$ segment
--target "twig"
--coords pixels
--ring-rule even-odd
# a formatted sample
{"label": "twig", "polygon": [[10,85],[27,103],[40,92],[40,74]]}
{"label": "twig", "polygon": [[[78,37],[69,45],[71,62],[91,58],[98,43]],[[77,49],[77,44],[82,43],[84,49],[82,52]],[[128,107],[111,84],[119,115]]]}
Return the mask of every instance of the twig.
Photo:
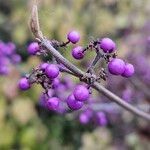
{"label": "twig", "polygon": [[[112,102],[110,103],[92,103],[90,107],[91,108],[96,111],[109,111],[107,112],[111,111],[109,112],[117,110],[120,111],[122,110],[121,107],[119,107],[116,103]],[[136,108],[137,106],[137,108],[145,111],[149,113],[150,111],[150,106],[149,106],[146,104],[141,104],[139,105],[135,105]]]}
{"label": "twig", "polygon": [[[33,5],[33,9],[32,13],[31,22],[34,22],[31,25],[31,30],[36,38],[37,38],[41,41],[41,45],[47,49],[54,57],[68,69],[73,72],[76,76],[80,78],[84,76],[87,76],[85,77],[89,78],[86,74],[86,73],[81,70],[74,65],[60,54],[51,44],[46,38],[43,38],[42,33],[40,30],[39,26],[38,28],[39,22],[37,17],[38,15],[37,8],[36,4],[34,7]],[[92,85],[93,88],[95,89],[99,92],[103,94],[111,100],[113,101],[127,110],[134,114],[147,120],[148,121],[150,121],[150,115],[140,110],[139,110],[114,94],[101,85],[97,82],[94,82]],[[86,82],[88,84],[86,80],[83,82]],[[39,34],[40,33],[42,34]]]}
{"label": "twig", "polygon": [[87,72],[91,72],[92,74],[94,67],[95,67],[97,63],[103,55],[98,51],[97,51],[96,55],[93,61],[87,71]]}

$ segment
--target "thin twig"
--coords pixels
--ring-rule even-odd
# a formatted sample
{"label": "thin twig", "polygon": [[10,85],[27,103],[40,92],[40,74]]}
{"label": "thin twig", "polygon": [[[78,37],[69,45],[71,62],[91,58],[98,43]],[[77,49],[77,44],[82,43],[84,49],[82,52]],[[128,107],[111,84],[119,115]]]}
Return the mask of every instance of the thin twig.
{"label": "thin twig", "polygon": [[94,67],[95,69],[95,67],[97,63],[100,59],[100,58],[104,56],[98,51],[97,51],[96,55],[93,61],[87,71],[87,72],[91,72],[92,74]]}

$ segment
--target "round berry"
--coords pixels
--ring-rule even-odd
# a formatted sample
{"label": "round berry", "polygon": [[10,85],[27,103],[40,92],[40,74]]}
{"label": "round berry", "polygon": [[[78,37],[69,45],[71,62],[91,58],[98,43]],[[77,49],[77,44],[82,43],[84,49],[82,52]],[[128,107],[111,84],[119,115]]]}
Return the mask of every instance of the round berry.
{"label": "round berry", "polygon": [[125,66],[125,69],[122,75],[123,77],[127,77],[127,78],[132,76],[134,73],[135,72],[134,67],[132,64],[127,63]]}
{"label": "round berry", "polygon": [[109,72],[114,75],[121,75],[125,70],[125,62],[123,60],[115,58],[116,59],[113,59],[109,62],[108,67]]}
{"label": "round berry", "polygon": [[46,75],[51,79],[52,79],[56,78],[59,74],[59,70],[58,66],[53,64],[50,64],[46,67],[45,71]]}
{"label": "round berry", "polygon": [[78,110],[82,108],[84,103],[76,100],[73,94],[72,94],[68,96],[67,100],[67,104],[70,109],[74,110]]}
{"label": "round berry", "polygon": [[57,109],[59,106],[59,100],[60,102],[59,98],[55,97],[51,97],[53,98],[49,98],[47,102],[47,106],[49,110],[57,110]]}
{"label": "round berry", "polygon": [[27,48],[29,54],[32,55],[36,55],[36,53],[40,50],[39,46],[37,42],[33,42],[28,46],[28,50]]}
{"label": "round berry", "polygon": [[87,124],[89,122],[89,118],[86,114],[82,113],[81,113],[79,117],[79,120],[81,124]]}
{"label": "round berry", "polygon": [[100,48],[106,53],[110,53],[114,51],[116,47],[116,44],[109,38],[103,38],[100,42]]}
{"label": "round berry", "polygon": [[7,75],[9,72],[9,68],[8,67],[4,65],[0,65],[0,75]]}
{"label": "round berry", "polygon": [[21,62],[21,56],[17,54],[13,54],[15,55],[12,55],[12,62],[16,64]]}
{"label": "round berry", "polygon": [[103,126],[107,125],[107,119],[105,113],[101,112],[99,112],[95,115],[97,115],[97,123],[98,125]]}
{"label": "round berry", "polygon": [[46,67],[50,64],[46,63],[43,63],[40,65],[40,69],[43,71],[45,71]]}
{"label": "round berry", "polygon": [[75,47],[72,49],[72,55],[75,59],[79,59],[78,60],[83,58],[84,56],[84,51],[83,47],[79,46]]}
{"label": "round berry", "polygon": [[52,83],[52,87],[55,88],[57,88],[60,84],[60,80],[57,78],[55,78]]}
{"label": "round berry", "polygon": [[75,88],[73,93],[76,100],[80,101],[84,101],[88,100],[89,96],[89,90],[83,85],[77,85]]}
{"label": "round berry", "polygon": [[72,31],[68,33],[67,38],[68,40],[74,44],[76,44],[80,39],[80,34],[76,31]]}
{"label": "round berry", "polygon": [[30,88],[30,84],[28,79],[24,77],[25,78],[21,78],[18,85],[21,90],[28,90]]}
{"label": "round berry", "polygon": [[93,113],[92,110],[88,109],[86,110],[79,115],[79,119],[80,123],[85,124],[89,123]]}

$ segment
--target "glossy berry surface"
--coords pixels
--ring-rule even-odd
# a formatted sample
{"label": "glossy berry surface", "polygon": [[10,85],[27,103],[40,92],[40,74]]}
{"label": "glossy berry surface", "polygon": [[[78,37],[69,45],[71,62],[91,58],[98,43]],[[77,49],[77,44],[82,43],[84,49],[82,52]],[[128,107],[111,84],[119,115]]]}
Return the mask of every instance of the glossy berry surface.
{"label": "glossy berry surface", "polygon": [[71,43],[76,44],[80,39],[80,34],[76,31],[72,31],[68,33],[67,38]]}
{"label": "glossy berry surface", "polygon": [[125,62],[123,60],[115,58],[116,59],[113,59],[109,62],[108,67],[109,72],[114,75],[121,75],[125,70]]}
{"label": "glossy berry surface", "polygon": [[50,64],[46,63],[43,63],[40,65],[40,69],[44,71],[45,71],[46,67]]}
{"label": "glossy berry surface", "polygon": [[75,47],[72,49],[72,55],[74,58],[79,60],[83,58],[84,56],[84,54],[83,49],[84,51],[83,47],[79,46]]}
{"label": "glossy berry surface", "polygon": [[77,85],[74,90],[73,93],[76,100],[80,101],[84,101],[88,100],[89,96],[89,90],[83,85]]}
{"label": "glossy berry surface", "polygon": [[36,53],[40,50],[39,47],[38,43],[36,42],[32,42],[28,47],[28,49],[27,50],[30,55],[36,55]]}
{"label": "glossy berry surface", "polygon": [[50,110],[57,110],[57,109],[59,106],[59,100],[60,102],[59,98],[55,97],[51,97],[53,98],[49,98],[47,102],[47,108]]}
{"label": "glossy berry surface", "polygon": [[103,38],[100,42],[100,48],[106,53],[110,53],[114,51],[116,47],[116,44],[109,38]]}
{"label": "glossy berry surface", "polygon": [[56,78],[59,74],[59,70],[58,66],[53,64],[50,64],[46,67],[45,71],[46,75],[51,79],[52,79]]}
{"label": "glossy berry surface", "polygon": [[70,109],[74,110],[78,110],[82,108],[84,103],[76,100],[73,94],[72,94],[68,96],[67,100],[67,104]]}
{"label": "glossy berry surface", "polygon": [[122,75],[123,77],[127,77],[127,78],[132,76],[134,73],[135,72],[134,67],[132,64],[127,63],[125,66],[125,69]]}
{"label": "glossy berry surface", "polygon": [[19,83],[18,84],[19,88],[22,90],[28,90],[30,88],[30,84],[27,78],[23,77],[25,78],[20,79]]}

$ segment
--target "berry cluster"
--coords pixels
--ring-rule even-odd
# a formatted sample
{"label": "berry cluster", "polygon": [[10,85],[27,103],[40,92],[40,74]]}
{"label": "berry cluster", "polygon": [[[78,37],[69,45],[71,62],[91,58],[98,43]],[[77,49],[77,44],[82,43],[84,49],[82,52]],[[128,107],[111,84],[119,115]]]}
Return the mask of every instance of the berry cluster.
{"label": "berry cluster", "polygon": [[12,64],[18,64],[21,60],[20,54],[19,56],[16,52],[16,47],[14,43],[10,42],[6,43],[2,41],[0,41],[0,75],[7,75],[9,73],[10,67],[8,67]]}
{"label": "berry cluster", "polygon": [[[88,68],[86,73],[89,74],[90,78],[82,77],[79,79],[84,80],[88,80],[87,84],[75,84],[71,81],[71,86],[67,84],[69,84],[70,82],[68,77],[65,83],[60,72],[62,72],[67,69],[57,59],[53,59],[51,63],[49,62],[44,62],[32,70],[31,74],[27,75],[27,76],[20,79],[18,85],[21,90],[28,90],[33,83],[39,84],[43,87],[44,91],[41,97],[40,103],[47,109],[57,112],[67,112],[69,109],[73,111],[78,110],[82,108],[83,112],[79,115],[79,119],[81,123],[85,124],[89,122],[94,115],[96,119],[98,124],[105,125],[107,124],[106,116],[104,112],[93,113],[93,110],[89,107],[91,103],[91,98],[90,94],[92,93],[91,88],[92,83],[96,81],[106,80],[107,76],[107,70],[114,75],[120,75],[124,77],[131,77],[134,73],[134,68],[132,64],[126,63],[123,60],[116,58],[116,45],[111,39],[107,38],[102,38],[104,39],[99,39],[91,41],[86,47],[78,46],[79,45],[74,46],[71,53],[73,58],[79,60],[83,59],[88,50],[95,49],[96,56],[91,64]],[[59,50],[64,47],[71,43],[76,45],[80,38],[80,34],[76,31],[72,31],[67,34],[67,42],[61,42],[54,40],[49,41],[53,47]],[[49,55],[49,52],[44,49],[38,42],[34,42],[29,45],[27,50],[30,55]],[[98,76],[95,72],[94,68],[101,58],[105,61],[105,66],[100,68],[98,71]],[[88,109],[87,109],[83,106],[88,106]],[[72,89],[72,92],[69,90]]]}

